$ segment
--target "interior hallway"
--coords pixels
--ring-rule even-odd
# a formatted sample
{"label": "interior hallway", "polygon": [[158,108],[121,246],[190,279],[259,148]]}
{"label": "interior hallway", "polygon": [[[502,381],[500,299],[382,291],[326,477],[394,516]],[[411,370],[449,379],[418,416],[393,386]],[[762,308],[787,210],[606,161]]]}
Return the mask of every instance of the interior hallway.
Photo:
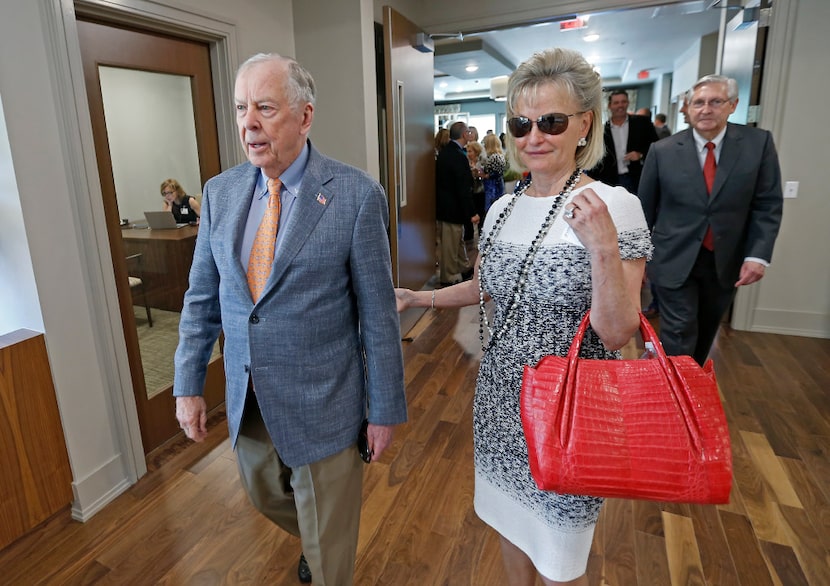
{"label": "interior hallway", "polygon": [[[742,332],[723,329],[713,354],[732,435],[735,481],[729,506],[662,505],[636,501],[608,500],[601,516],[589,564],[590,584],[599,586],[712,585],[830,585],[830,340]],[[0,583],[20,585],[47,584],[256,584],[295,585],[299,543],[271,526],[249,504],[237,478],[235,459],[229,447],[223,412],[212,415],[208,440],[200,445],[181,440],[151,456],[150,473],[84,525],[71,520],[68,509],[0,553]],[[496,535],[479,521],[472,509],[473,480],[471,403],[478,361],[477,307],[427,312],[405,337],[404,348],[410,422],[398,429],[394,443],[381,462],[366,467],[363,512],[355,582],[359,585],[454,585],[496,586],[506,584]],[[626,353],[639,352],[633,343]]]}

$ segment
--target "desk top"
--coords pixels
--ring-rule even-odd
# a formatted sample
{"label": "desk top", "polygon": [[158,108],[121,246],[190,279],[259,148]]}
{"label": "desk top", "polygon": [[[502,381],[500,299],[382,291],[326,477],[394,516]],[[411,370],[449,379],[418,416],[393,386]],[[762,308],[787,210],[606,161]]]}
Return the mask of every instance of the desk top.
{"label": "desk top", "polygon": [[134,228],[132,225],[122,226],[122,237],[127,240],[169,240],[174,241],[185,240],[191,238],[195,238],[198,233],[198,226],[192,226],[190,225],[174,229],[169,229],[155,230],[148,228]]}

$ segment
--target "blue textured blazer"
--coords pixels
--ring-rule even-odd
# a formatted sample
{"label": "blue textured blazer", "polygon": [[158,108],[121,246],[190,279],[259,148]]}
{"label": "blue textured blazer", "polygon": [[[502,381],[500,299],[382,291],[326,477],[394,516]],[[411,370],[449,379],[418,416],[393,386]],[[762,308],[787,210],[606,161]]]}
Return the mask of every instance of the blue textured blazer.
{"label": "blue textured blazer", "polygon": [[364,172],[324,156],[310,145],[310,155],[297,199],[274,260],[272,272],[258,303],[252,301],[239,252],[251,201],[260,170],[247,162],[210,179],[204,187],[201,222],[180,323],[180,340],[175,356],[174,396],[202,395],[209,355],[221,329],[225,335],[226,408],[231,441],[235,447],[250,376],[264,421],[280,457],[290,468],[318,461],[354,444],[367,409],[370,423],[393,426],[406,420],[400,331],[393,286],[388,235],[388,204],[382,187]]}

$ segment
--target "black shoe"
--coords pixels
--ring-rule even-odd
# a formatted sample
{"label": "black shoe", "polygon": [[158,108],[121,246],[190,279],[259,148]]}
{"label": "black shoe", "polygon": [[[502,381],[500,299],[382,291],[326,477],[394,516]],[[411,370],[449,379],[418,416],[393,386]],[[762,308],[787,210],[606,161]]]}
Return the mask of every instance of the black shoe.
{"label": "black shoe", "polygon": [[297,572],[299,581],[304,584],[308,584],[312,583],[312,576],[311,571],[304,554],[301,554],[298,565]]}

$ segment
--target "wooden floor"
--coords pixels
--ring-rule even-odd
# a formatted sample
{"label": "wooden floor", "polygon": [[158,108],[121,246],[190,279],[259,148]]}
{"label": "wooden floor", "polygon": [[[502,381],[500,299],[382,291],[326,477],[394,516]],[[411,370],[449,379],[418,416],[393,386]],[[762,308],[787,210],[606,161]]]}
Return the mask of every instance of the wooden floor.
{"label": "wooden floor", "polygon": [[[830,586],[830,341],[725,330],[718,340],[714,358],[732,435],[735,483],[729,506],[660,505],[647,502],[607,500],[596,533],[588,571],[591,585],[638,586],[671,585]],[[221,411],[212,417],[210,438],[201,446],[179,442],[150,460],[150,474],[85,524],[75,523],[65,511],[0,553],[0,584],[20,585],[39,584],[252,584],[295,585],[299,543],[271,526],[254,511],[241,490]],[[479,521],[473,511],[471,403],[478,360],[476,309],[428,311],[404,341],[410,422],[400,428],[383,461],[366,467],[363,512],[356,572],[357,585],[461,585],[490,586],[507,584],[495,534]]]}

